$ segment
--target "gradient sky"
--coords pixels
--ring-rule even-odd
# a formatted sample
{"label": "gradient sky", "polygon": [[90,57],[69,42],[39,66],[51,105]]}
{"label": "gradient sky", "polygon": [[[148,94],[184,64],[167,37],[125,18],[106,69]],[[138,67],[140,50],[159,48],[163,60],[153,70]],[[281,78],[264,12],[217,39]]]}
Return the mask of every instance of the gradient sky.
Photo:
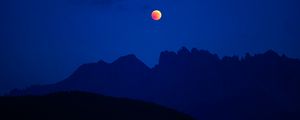
{"label": "gradient sky", "polygon": [[[0,0],[0,53],[1,57],[0,62],[0,94],[8,91],[9,89],[26,87],[32,84],[47,84],[56,82],[62,80],[72,73],[80,64],[92,62],[96,62],[101,59],[111,62],[120,56],[132,53],[151,67],[158,62],[159,53],[164,50],[177,50],[183,46],[208,50],[221,56],[226,55],[243,55],[247,52],[254,53],[259,53],[271,49],[291,57],[300,58],[300,0]],[[151,20],[151,11],[158,8],[163,13],[163,17],[159,22]]]}

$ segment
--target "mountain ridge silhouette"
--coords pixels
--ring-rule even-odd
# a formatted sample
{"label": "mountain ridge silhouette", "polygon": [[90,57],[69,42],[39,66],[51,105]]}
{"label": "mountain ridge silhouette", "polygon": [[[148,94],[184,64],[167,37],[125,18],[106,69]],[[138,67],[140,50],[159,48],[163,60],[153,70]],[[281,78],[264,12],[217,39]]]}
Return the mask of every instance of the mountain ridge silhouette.
{"label": "mountain ridge silhouette", "polygon": [[[194,48],[189,50],[183,46],[179,51],[175,52],[169,51],[162,51],[159,58],[159,63],[152,68],[148,67],[133,54],[121,57],[112,63],[101,61],[95,63],[83,64],[70,76],[64,80],[55,84],[47,85],[35,86],[22,90],[12,90],[9,95],[37,95],[63,91],[82,91],[98,93],[111,96],[124,97],[152,102],[175,109],[181,112],[187,113],[198,119],[219,119],[223,118],[234,119],[242,119],[246,120],[251,118],[260,119],[266,118],[278,120],[284,116],[294,116],[289,113],[299,113],[300,102],[300,60],[289,58],[284,55],[280,55],[270,49],[264,53],[252,55],[248,53],[243,57],[233,56],[226,56],[220,59],[217,54],[213,54],[208,51]],[[213,114],[222,114],[213,117]]]}

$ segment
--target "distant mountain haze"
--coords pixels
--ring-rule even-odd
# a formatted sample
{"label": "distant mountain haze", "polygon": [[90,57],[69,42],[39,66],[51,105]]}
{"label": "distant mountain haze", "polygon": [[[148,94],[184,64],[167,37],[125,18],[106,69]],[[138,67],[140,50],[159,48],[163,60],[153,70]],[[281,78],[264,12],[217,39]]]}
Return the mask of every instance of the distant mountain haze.
{"label": "distant mountain haze", "polygon": [[285,120],[300,119],[300,60],[289,58],[284,55],[279,55],[275,52],[271,50],[264,52],[266,53],[251,55],[247,53],[244,57],[232,56],[227,56],[220,58],[216,55],[204,50],[199,50],[195,48],[189,50],[183,46],[178,52],[167,51],[161,52],[158,64],[152,68],[148,67],[134,55],[130,55],[124,56],[111,63],[100,61],[96,63],[83,64],[70,76],[64,80],[55,84],[48,85],[34,86],[22,90],[18,89],[12,90],[8,95],[39,95],[62,91],[83,91],[97,93],[117,97],[123,97],[151,102],[175,109],[188,114],[200,120],[254,120],[264,120],[268,119],[273,120]]}

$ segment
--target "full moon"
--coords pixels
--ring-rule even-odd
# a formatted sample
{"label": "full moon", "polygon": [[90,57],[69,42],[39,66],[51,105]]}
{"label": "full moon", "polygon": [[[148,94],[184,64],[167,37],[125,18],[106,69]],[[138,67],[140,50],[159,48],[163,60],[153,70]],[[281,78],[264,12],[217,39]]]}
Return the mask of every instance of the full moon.
{"label": "full moon", "polygon": [[162,15],[160,11],[158,10],[154,10],[151,15],[153,20],[157,21],[161,19]]}

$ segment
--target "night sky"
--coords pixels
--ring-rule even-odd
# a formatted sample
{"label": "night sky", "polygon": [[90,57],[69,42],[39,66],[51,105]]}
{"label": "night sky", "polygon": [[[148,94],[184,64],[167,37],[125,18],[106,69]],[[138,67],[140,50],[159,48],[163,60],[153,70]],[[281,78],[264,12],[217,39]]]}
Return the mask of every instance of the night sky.
{"label": "night sky", "polygon": [[[207,50],[217,54],[221,57],[225,55],[243,55],[247,52],[253,53],[260,53],[270,49],[293,58],[300,58],[300,0],[1,0],[0,3],[0,59],[0,94],[7,92],[13,88],[22,88],[34,84],[47,84],[56,82],[62,80],[72,73],[79,65],[91,62],[96,62],[101,59],[111,62],[121,56],[132,53],[145,62],[148,66],[153,67],[158,61],[159,53],[164,50],[171,50],[175,51],[184,46],[190,49],[194,47]],[[156,9],[160,10],[164,17],[159,21],[155,21],[151,19],[151,12]]]}

